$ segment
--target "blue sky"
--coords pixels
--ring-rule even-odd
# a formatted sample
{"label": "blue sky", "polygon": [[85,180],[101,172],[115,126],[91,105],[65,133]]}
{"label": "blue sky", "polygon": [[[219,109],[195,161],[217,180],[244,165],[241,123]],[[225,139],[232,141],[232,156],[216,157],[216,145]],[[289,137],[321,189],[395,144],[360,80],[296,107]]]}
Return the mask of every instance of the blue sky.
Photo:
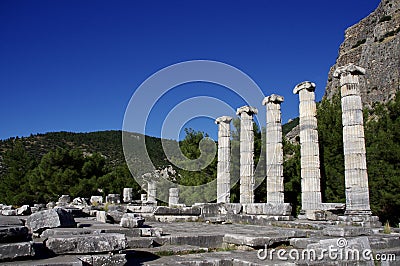
{"label": "blue sky", "polygon": [[[306,79],[317,83],[317,100],[322,99],[330,66],[334,64],[345,29],[371,13],[379,4],[379,0],[295,1],[95,1],[41,1],[27,1],[1,0],[0,8],[0,139],[54,131],[88,132],[101,130],[122,129],[125,110],[135,90],[148,78],[161,69],[180,62],[191,60],[212,60],[231,65],[247,74],[261,89],[265,96],[276,93],[286,97],[282,107],[283,122],[298,115],[298,96],[292,94],[293,87]],[[240,107],[241,102],[219,85],[195,82],[179,86],[170,91],[158,101],[148,119],[145,134],[160,136],[162,124],[170,110],[191,97],[209,96],[220,100],[234,108]],[[211,118],[197,118],[177,128],[178,136],[185,126],[208,132],[214,139],[218,129]],[[199,106],[193,105],[200,115],[208,105]],[[262,125],[265,112],[263,108],[259,114],[259,120]]]}

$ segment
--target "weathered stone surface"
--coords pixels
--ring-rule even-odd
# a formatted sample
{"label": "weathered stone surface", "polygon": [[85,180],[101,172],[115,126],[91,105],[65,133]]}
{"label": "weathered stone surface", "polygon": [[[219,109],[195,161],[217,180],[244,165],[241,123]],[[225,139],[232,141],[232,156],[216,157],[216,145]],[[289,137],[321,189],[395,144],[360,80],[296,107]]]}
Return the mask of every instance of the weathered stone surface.
{"label": "weathered stone surface", "polygon": [[241,120],[240,129],[240,203],[253,203],[254,201],[255,178],[254,177],[254,143],[253,120],[253,114],[257,114],[259,112],[256,108],[248,106],[243,106],[238,108],[236,114],[240,116],[240,122]]}
{"label": "weathered stone surface", "polygon": [[76,224],[72,215],[67,211],[61,208],[55,208],[55,209],[40,211],[33,214],[29,216],[26,222],[26,226],[33,232],[40,232],[44,230],[49,228],[62,227],[75,227]]}
{"label": "weathered stone surface", "polygon": [[90,201],[90,202],[92,205],[99,204],[103,204],[103,197],[101,196],[91,196]]}
{"label": "weathered stone surface", "polygon": [[126,254],[99,254],[97,255],[79,256],[79,259],[88,265],[95,266],[113,266],[126,265],[127,261],[126,256]]}
{"label": "weathered stone surface", "polygon": [[169,207],[173,207],[178,205],[179,203],[179,188],[170,188],[169,191]]}
{"label": "weathered stone surface", "polygon": [[201,212],[200,208],[196,207],[192,207],[176,208],[172,208],[164,206],[158,206],[156,210],[154,212],[155,215],[181,215],[198,216],[202,213]]}
{"label": "weathered stone surface", "polygon": [[345,237],[349,237],[367,235],[371,235],[373,231],[369,228],[361,227],[360,226],[354,227],[340,227],[336,226],[334,227],[327,227],[322,230],[323,235],[328,236]]}
{"label": "weathered stone surface", "polygon": [[130,248],[149,248],[153,246],[154,244],[154,240],[151,238],[133,237],[134,238],[130,237],[132,238],[127,238],[127,246]]}
{"label": "weathered stone surface", "polygon": [[63,196],[59,197],[58,202],[63,203],[70,203],[71,201],[71,199],[69,195],[61,195]]}
{"label": "weathered stone surface", "polygon": [[0,243],[0,261],[5,260],[10,260],[18,258],[35,256],[34,255],[35,253],[33,247],[33,242],[21,242],[17,243],[9,243],[3,244],[5,243]]}
{"label": "weathered stone surface", "polygon": [[53,229],[48,229],[44,230],[40,236],[41,238],[45,238],[57,236],[66,236],[79,235],[98,234],[103,233],[104,230],[100,229],[82,228],[57,228]]}
{"label": "weathered stone surface", "polygon": [[139,215],[134,213],[125,213],[122,217],[120,223],[121,226],[127,228],[133,228],[142,227],[144,223],[145,219]]}
{"label": "weathered stone surface", "polygon": [[124,188],[123,191],[123,202],[126,203],[131,203],[133,200],[133,188]]}
{"label": "weathered stone surface", "polygon": [[287,216],[291,214],[291,209],[292,211],[291,205],[288,203],[254,203],[250,204],[242,204],[243,210],[243,214],[265,215],[278,216]]}
{"label": "weathered stone surface", "polygon": [[106,197],[106,203],[117,204],[121,203],[120,202],[120,194],[108,194]]}
{"label": "weathered stone surface", "polygon": [[22,225],[20,226],[24,225],[22,221],[17,217],[13,216],[5,216],[0,218],[0,226],[1,226]]}
{"label": "weathered stone surface", "polygon": [[125,235],[121,234],[95,234],[91,235],[64,236],[50,237],[45,241],[46,247],[50,250],[56,254],[83,254],[98,253],[116,251],[121,250],[126,248],[127,244],[126,240]]}
{"label": "weathered stone surface", "polygon": [[320,183],[320,173],[319,150],[316,113],[315,92],[315,84],[307,81],[297,84],[292,93],[299,94],[299,107],[300,119],[299,123],[300,129],[301,157],[301,185],[302,193],[301,197],[302,203],[302,209],[304,212],[317,210],[322,201]]}
{"label": "weathered stone surface", "polygon": [[24,226],[8,226],[4,227],[0,227],[0,243],[15,242],[26,241],[28,238],[28,228]]}
{"label": "weathered stone surface", "polygon": [[117,210],[107,211],[107,216],[109,216],[110,220],[112,220],[113,223],[120,223],[123,216],[124,216],[124,212],[122,212]]}
{"label": "weathered stone surface", "polygon": [[96,214],[96,220],[100,222],[106,223],[107,221],[107,215],[105,211],[97,211]]}
{"label": "weathered stone surface", "polygon": [[24,205],[20,207],[17,210],[17,215],[27,215],[31,214],[31,210],[29,205]]}
{"label": "weathered stone surface", "polygon": [[232,117],[227,116],[223,116],[216,119],[215,122],[218,126],[218,153],[217,176],[217,203],[230,203],[230,124]]}
{"label": "weathered stone surface", "polygon": [[[364,75],[366,71],[362,68],[348,63],[347,65],[337,68],[334,73],[334,77],[339,78],[340,82],[342,103],[343,143],[346,149],[344,151],[345,168],[346,208],[346,214],[371,214],[370,209],[369,197],[368,178],[366,163],[366,155],[364,138],[363,119],[363,112],[361,103],[361,99],[359,87],[359,75]],[[357,131],[357,139],[360,143],[359,148],[355,153],[346,148],[354,141],[354,136],[345,133],[355,126],[362,130]]]}
{"label": "weathered stone surface", "polygon": [[[400,11],[400,5],[399,1],[381,1],[376,10],[356,24],[348,28],[345,33],[345,39],[340,48],[338,57],[334,66],[331,67],[326,88],[325,97],[330,98],[338,91],[339,85],[339,81],[333,78],[333,74],[336,69],[349,63],[353,63],[367,69],[366,75],[360,78],[360,93],[362,100],[364,106],[371,106],[375,102],[386,102],[395,96],[396,91],[399,91],[400,73],[399,65],[400,63],[400,37],[400,16],[397,15]],[[386,20],[381,19],[386,17]]]}
{"label": "weathered stone surface", "polygon": [[262,104],[266,106],[266,159],[267,197],[269,203],[283,203],[284,201],[283,169],[283,157],[282,134],[281,114],[280,105],[285,99],[281,96],[273,94],[264,98]]}
{"label": "weathered stone surface", "polygon": [[9,210],[7,209],[5,210],[1,210],[1,215],[6,216],[16,216],[17,214],[17,210],[13,209]]}

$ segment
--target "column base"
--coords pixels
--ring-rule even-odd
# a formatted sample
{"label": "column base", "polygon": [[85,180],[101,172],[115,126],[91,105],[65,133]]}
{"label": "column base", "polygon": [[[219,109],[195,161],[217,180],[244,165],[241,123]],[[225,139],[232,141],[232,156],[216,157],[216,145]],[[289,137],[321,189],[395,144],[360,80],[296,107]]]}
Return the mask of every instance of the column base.
{"label": "column base", "polygon": [[377,216],[372,216],[370,213],[372,212],[365,212],[370,214],[363,214],[359,212],[358,214],[347,214],[347,213],[343,216],[339,216],[338,218],[339,224],[349,225],[352,226],[373,227],[378,227],[382,226],[382,225]]}

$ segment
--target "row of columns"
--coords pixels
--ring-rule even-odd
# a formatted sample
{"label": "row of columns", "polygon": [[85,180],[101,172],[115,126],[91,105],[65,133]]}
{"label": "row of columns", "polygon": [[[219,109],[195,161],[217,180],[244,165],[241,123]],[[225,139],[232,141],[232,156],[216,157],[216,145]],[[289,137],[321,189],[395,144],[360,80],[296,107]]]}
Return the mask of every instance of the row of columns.
{"label": "row of columns", "polygon": [[[352,64],[336,69],[334,76],[340,79],[345,166],[346,214],[351,215],[370,215],[368,180],[366,162],[362,107],[359,89],[359,75],[365,74],[365,70]],[[319,148],[317,125],[315,95],[315,84],[307,81],[299,84],[294,88],[293,93],[299,95],[301,162],[302,207],[304,211],[324,210],[321,196]],[[280,104],[284,101],[282,96],[274,94],[265,98],[262,103],[266,106],[266,164],[267,186],[267,198],[270,203],[284,203],[283,164],[282,129]],[[255,186],[254,171],[254,146],[253,115],[258,113],[256,107],[244,106],[237,109],[237,115],[240,115],[240,203],[254,203],[254,190]],[[217,202],[230,202],[230,127],[231,117],[223,116],[218,118],[214,121],[219,125],[218,142]]]}

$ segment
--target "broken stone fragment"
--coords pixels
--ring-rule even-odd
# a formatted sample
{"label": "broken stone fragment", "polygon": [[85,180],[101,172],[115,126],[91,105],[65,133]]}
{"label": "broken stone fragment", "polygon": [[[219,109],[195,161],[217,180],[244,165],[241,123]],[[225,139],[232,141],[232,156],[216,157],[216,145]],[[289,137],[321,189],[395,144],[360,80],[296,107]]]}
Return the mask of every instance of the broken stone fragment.
{"label": "broken stone fragment", "polygon": [[49,237],[45,242],[46,247],[50,250],[56,254],[84,254],[99,253],[117,251],[122,250],[126,248],[127,244],[126,238],[124,234],[96,234],[90,235],[78,235],[68,236],[68,235],[53,237]]}
{"label": "broken stone fragment", "polygon": [[126,213],[122,216],[120,224],[122,227],[129,228],[133,228],[142,227],[144,223],[145,219],[139,215],[134,213]]}
{"label": "broken stone fragment", "polygon": [[26,226],[31,230],[31,232],[39,233],[49,228],[64,227],[75,227],[76,225],[75,221],[71,213],[61,208],[53,208],[55,209],[40,211],[35,213],[29,216],[26,222]]}
{"label": "broken stone fragment", "polygon": [[29,205],[25,205],[21,206],[21,207],[17,209],[17,215],[29,215],[31,214],[31,210]]}
{"label": "broken stone fragment", "polygon": [[16,225],[12,226],[0,227],[0,243],[18,242],[22,241],[26,241],[28,238],[28,228],[24,226],[17,226]]}
{"label": "broken stone fragment", "polygon": [[3,243],[5,244],[0,243],[0,261],[8,260],[12,260],[17,258],[28,257],[34,256],[35,254],[33,247],[33,242],[20,242],[18,243]]}

